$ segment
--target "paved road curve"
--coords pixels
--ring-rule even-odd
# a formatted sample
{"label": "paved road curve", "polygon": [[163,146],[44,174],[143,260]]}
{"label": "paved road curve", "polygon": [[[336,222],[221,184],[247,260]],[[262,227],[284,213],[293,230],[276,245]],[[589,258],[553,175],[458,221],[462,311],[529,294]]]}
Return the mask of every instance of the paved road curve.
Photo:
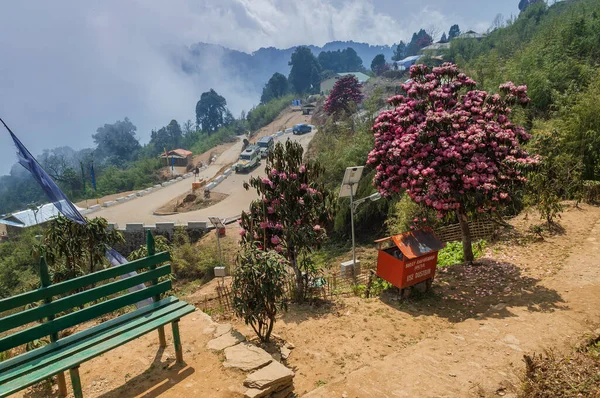
{"label": "paved road curve", "polygon": [[[260,166],[249,174],[232,174],[214,189],[214,192],[224,193],[229,195],[226,199],[208,208],[191,212],[161,216],[154,215],[153,212],[171,200],[183,194],[191,189],[192,179],[187,179],[161,189],[146,196],[142,197],[91,213],[90,217],[103,217],[112,223],[117,223],[120,227],[124,227],[126,223],[143,223],[148,226],[159,222],[165,222],[186,223],[190,221],[206,221],[209,216],[218,216],[224,218],[236,216],[248,208],[251,201],[257,197],[254,191],[245,191],[242,185],[244,181],[248,181],[251,176],[264,175],[264,159]],[[243,143],[240,141],[220,155],[215,163],[201,172],[201,177],[212,178],[224,166],[237,160]],[[276,142],[284,142],[289,138],[300,142],[305,150],[316,131],[300,136],[289,134],[276,138]]]}

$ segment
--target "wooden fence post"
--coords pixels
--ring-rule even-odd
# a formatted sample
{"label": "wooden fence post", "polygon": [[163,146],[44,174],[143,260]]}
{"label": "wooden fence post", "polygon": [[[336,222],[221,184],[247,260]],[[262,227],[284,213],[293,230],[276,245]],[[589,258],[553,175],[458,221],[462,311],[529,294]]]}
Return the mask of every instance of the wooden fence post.
{"label": "wooden fence post", "polygon": [[[41,255],[39,265],[39,272],[41,288],[47,288],[51,283],[47,262],[43,256]],[[62,373],[57,374],[57,378],[59,390],[59,394],[64,397],[68,396],[67,395],[66,381],[64,372],[60,372]],[[58,334],[59,333],[55,332],[50,335],[50,339],[52,343],[56,342],[59,338]],[[47,305],[52,301],[52,297],[47,297],[43,300]],[[55,318],[53,314],[47,318],[47,322],[51,322]]]}
{"label": "wooden fence post", "polygon": [[[146,232],[146,239],[148,256],[151,256],[155,254],[155,242],[151,231],[148,229]],[[158,329],[159,339],[159,343],[162,348],[166,347],[166,342],[164,326],[160,326]],[[160,300],[160,295],[153,296],[153,301],[156,302]],[[158,279],[155,279],[151,282],[153,286],[158,284]],[[156,269],[156,265],[149,267],[152,269]]]}

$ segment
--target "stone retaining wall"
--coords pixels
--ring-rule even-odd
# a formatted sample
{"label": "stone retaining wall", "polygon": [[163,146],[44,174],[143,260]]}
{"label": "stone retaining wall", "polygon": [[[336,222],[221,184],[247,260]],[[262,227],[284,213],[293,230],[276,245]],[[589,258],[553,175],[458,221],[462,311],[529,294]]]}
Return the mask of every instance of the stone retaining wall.
{"label": "stone retaining wall", "polygon": [[[181,228],[185,230],[190,240],[194,242],[198,240],[209,231],[214,230],[214,227],[207,221],[191,221],[183,224],[177,224],[173,222],[159,222],[155,224],[150,224],[146,225],[142,223],[128,223],[124,225],[120,225],[116,223],[109,223],[109,229],[114,229],[118,230],[124,235],[125,243],[116,247],[116,249],[126,256],[146,243],[146,230],[151,230],[156,235],[160,235],[166,237],[168,241],[172,241],[176,228]],[[230,224],[238,220],[240,216],[224,219],[224,224]]]}

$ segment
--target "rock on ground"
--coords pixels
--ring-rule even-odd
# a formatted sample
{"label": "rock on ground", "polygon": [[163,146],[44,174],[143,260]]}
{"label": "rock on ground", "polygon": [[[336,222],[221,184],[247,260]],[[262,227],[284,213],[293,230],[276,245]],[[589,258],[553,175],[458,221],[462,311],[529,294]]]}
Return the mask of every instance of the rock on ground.
{"label": "rock on ground", "polygon": [[233,346],[244,341],[245,341],[245,337],[239,332],[234,330],[230,330],[229,332],[222,335],[216,338],[211,340],[207,343],[207,347],[212,350],[220,351]]}
{"label": "rock on ground", "polygon": [[272,394],[270,398],[285,398],[289,397],[292,393],[295,387],[291,384],[286,387],[280,390],[273,393]]}
{"label": "rock on ground", "polygon": [[294,376],[294,372],[278,362],[274,361],[268,365],[250,374],[244,382],[244,386],[252,388],[263,389],[273,386],[277,386],[291,382]]}
{"label": "rock on ground", "polygon": [[250,371],[258,369],[272,362],[273,358],[264,350],[246,342],[242,342],[234,346],[226,348],[224,352],[227,360],[222,364],[226,367],[232,367],[240,369],[244,371]]}
{"label": "rock on ground", "polygon": [[290,354],[291,354],[291,350],[285,346],[284,346],[280,348],[281,357],[282,359],[287,360]]}
{"label": "rock on ground", "polygon": [[230,324],[217,324],[216,328],[214,332],[214,337],[218,337],[222,335],[231,331],[232,329],[232,325]]}

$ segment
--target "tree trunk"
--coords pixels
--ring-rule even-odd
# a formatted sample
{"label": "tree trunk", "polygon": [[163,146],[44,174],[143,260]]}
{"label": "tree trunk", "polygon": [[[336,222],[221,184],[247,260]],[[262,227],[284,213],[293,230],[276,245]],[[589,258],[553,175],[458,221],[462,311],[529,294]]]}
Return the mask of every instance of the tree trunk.
{"label": "tree trunk", "polygon": [[262,342],[268,343],[270,340],[270,338],[274,324],[275,320],[275,318],[269,317],[267,329],[265,334],[264,341]]}
{"label": "tree trunk", "polygon": [[304,302],[304,280],[302,272],[299,268],[297,261],[297,257],[295,252],[292,248],[289,252],[289,258],[290,264],[294,271],[295,275],[296,291],[295,298],[295,302],[300,303]]}
{"label": "tree trunk", "polygon": [[462,233],[462,241],[463,245],[464,261],[469,264],[473,264],[474,258],[472,247],[472,241],[468,221],[467,216],[463,209],[456,210],[456,212],[460,225]]}
{"label": "tree trunk", "polygon": [[301,270],[296,267],[294,267],[295,276],[296,282],[296,294],[295,301],[298,303],[302,303],[304,300],[304,279]]}

